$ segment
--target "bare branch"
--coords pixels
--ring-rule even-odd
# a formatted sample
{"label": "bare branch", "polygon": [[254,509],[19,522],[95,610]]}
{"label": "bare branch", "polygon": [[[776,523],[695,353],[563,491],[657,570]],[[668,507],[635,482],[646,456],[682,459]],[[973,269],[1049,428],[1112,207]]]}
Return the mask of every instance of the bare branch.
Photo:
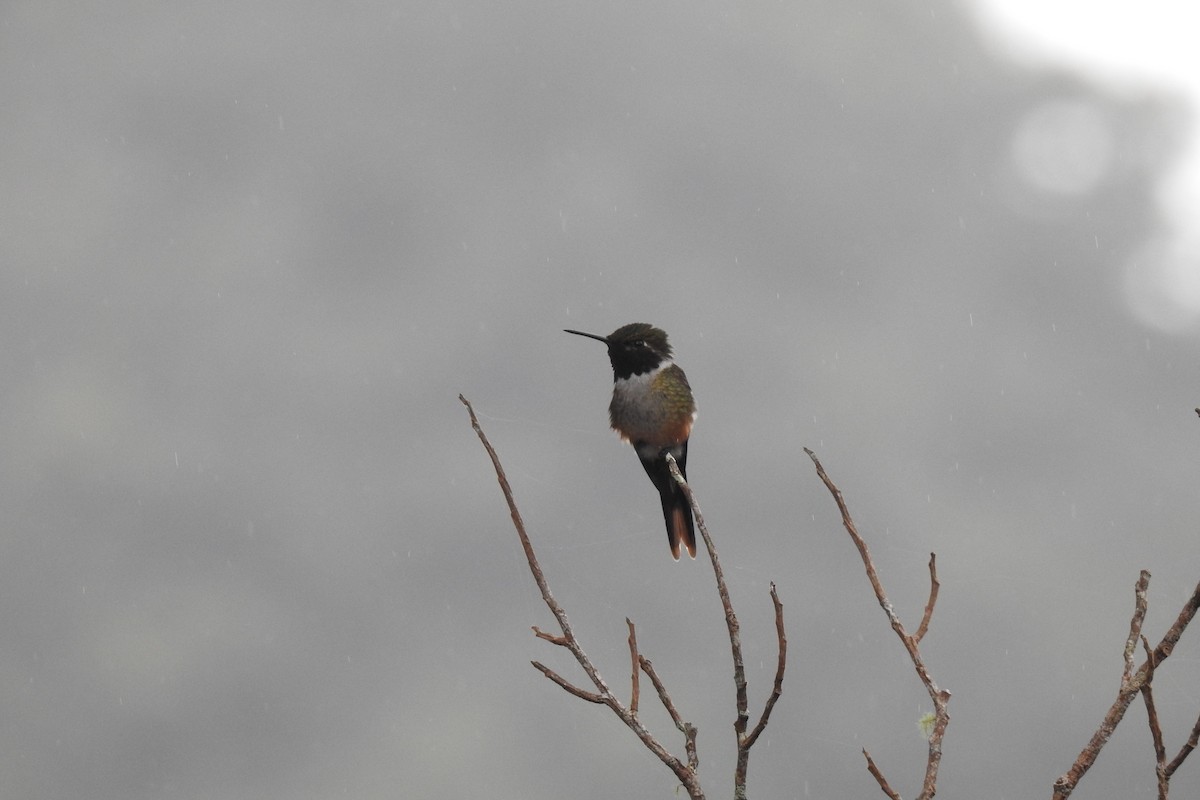
{"label": "bare branch", "polygon": [[[471,405],[461,393],[458,398],[467,407],[472,426],[490,457],[531,571],[544,601],[558,622],[563,634],[562,641],[550,640],[569,648],[602,695],[610,695],[609,690],[575,639],[565,612],[553,596],[535,554],[514,498],[512,491],[497,454],[481,428]],[[550,638],[537,632],[541,638]]]}
{"label": "bare branch", "polygon": [[1180,612],[1176,620],[1155,649],[1154,654],[1155,663],[1160,664],[1170,655],[1186,628],[1200,608],[1200,584],[1198,584],[1193,593]]}
{"label": "bare branch", "polygon": [[[1153,672],[1155,666],[1153,652],[1145,636],[1139,634],[1150,670],[1145,681],[1142,685],[1141,690],[1148,717],[1148,724],[1150,729],[1155,756],[1162,800],[1166,798],[1165,790],[1167,785],[1162,779],[1162,770],[1166,762],[1166,754],[1162,731],[1157,712],[1152,686]],[[1144,594],[1139,600],[1144,600]]]}
{"label": "bare branch", "polygon": [[698,731],[695,726],[683,720],[674,705],[672,700],[663,683],[655,671],[652,663],[643,656],[639,656],[640,667],[651,680],[662,703],[675,725],[685,736],[685,749],[688,755],[688,763],[692,770],[697,769],[699,764],[696,743]]}
{"label": "bare branch", "polygon": [[747,708],[748,704],[740,638],[740,626],[733,608],[721,565],[713,542],[705,524],[698,504],[690,487],[683,477],[673,456],[668,453],[666,459],[671,475],[686,494],[708,551],[713,568],[719,595],[724,612],[730,639],[734,665],[737,711],[737,720],[734,727],[740,736],[745,732],[748,719]]}
{"label": "bare branch", "polygon": [[[715,546],[705,524],[701,510],[691,489],[682,475],[674,458],[668,452],[666,459],[670,473],[687,497],[710,558],[728,629],[733,663],[737,714],[734,725],[738,747],[734,781],[734,798],[744,798],[750,750],[768,721],[771,712],[782,690],[782,672],[786,662],[786,637],[780,637],[780,659],[774,690],[764,709],[755,733],[747,735],[747,728],[749,720],[747,684],[740,638],[740,626],[733,608],[723,572]],[[777,630],[782,630],[782,607],[772,584],[772,596],[776,606]]]}
{"label": "bare branch", "polygon": [[651,680],[662,703],[675,725],[682,731],[685,724],[678,712],[664,684],[655,671],[652,662],[643,656],[639,656],[639,665],[641,669]]}
{"label": "bare branch", "polygon": [[1156,776],[1159,800],[1167,800],[1169,785],[1169,780],[1164,774],[1164,768],[1166,760],[1164,743],[1155,702],[1153,697],[1152,684],[1148,681],[1142,687],[1142,695],[1147,711],[1149,724],[1156,761]]}
{"label": "bare branch", "polygon": [[[665,749],[630,709],[626,708],[612,692],[576,638],[565,612],[553,596],[535,554],[498,455],[483,431],[469,401],[460,393],[459,398],[468,411],[471,424],[491,460],[532,574],[544,601],[558,623],[562,633],[561,637],[545,633],[534,627],[535,635],[569,650],[598,691],[594,693],[576,687],[539,662],[532,662],[534,667],[571,694],[587,701],[606,705],[633,731],[647,748],[674,773],[692,800],[702,800],[704,795],[694,766],[684,763]],[[694,731],[692,742],[694,748]]]}
{"label": "bare branch", "polygon": [[[932,614],[939,585],[936,578],[935,559],[931,553],[931,590],[921,625],[916,636],[909,635],[886,595],[866,543],[857,530],[841,492],[831,480],[813,451],[805,447],[805,451],[813,462],[818,475],[832,496],[841,514],[843,525],[859,552],[867,575],[880,605],[909,655],[914,667],[934,706],[934,724],[929,737],[927,762],[920,800],[929,800],[935,795],[938,770],[942,754],[942,741],[950,719],[947,708],[951,693],[938,688],[928,671],[919,652],[919,642],[928,628],[928,621]],[[886,785],[881,775],[876,775],[882,786]],[[868,756],[869,765],[873,763]]]}
{"label": "bare branch", "polygon": [[787,640],[783,618],[783,607],[776,590],[775,584],[771,582],[770,593],[775,610],[775,618],[778,647],[777,667],[774,684],[759,720],[755,727],[746,738],[746,749],[752,747],[764,730],[768,722],[775,705],[782,693],[782,685],[786,666]]}
{"label": "bare branch", "polygon": [[[1122,719],[1133,699],[1152,678],[1155,671],[1170,655],[1186,628],[1200,607],[1200,584],[1198,584],[1167,633],[1139,668],[1126,678],[1130,671],[1127,660],[1120,689],[1116,699],[1105,715],[1099,726],[1070,769],[1056,780],[1053,787],[1053,800],[1064,800],[1071,795],[1078,783],[1090,768]],[[1150,578],[1149,572],[1142,570],[1135,588],[1135,606],[1134,617],[1131,621],[1131,634],[1136,629],[1140,635],[1141,620],[1145,614],[1144,601]],[[1182,750],[1177,759],[1181,764],[1187,754]],[[1127,638],[1126,649],[1130,646]]]}
{"label": "bare branch", "polygon": [[1200,718],[1194,725],[1188,739],[1169,764],[1166,760],[1166,751],[1153,697],[1152,681],[1157,662],[1155,654],[1150,648],[1148,641],[1141,636],[1150,671],[1142,688],[1142,693],[1147,709],[1149,724],[1156,756],[1156,777],[1159,796],[1159,800],[1167,800],[1170,782],[1173,775],[1195,748],[1200,737]]}

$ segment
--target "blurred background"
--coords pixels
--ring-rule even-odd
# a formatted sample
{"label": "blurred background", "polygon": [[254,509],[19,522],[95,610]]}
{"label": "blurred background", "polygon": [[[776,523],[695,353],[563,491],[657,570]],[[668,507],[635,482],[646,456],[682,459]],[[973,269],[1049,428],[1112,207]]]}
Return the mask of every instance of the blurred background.
{"label": "blurred background", "polygon": [[[768,583],[779,585],[791,643],[785,693],[751,761],[751,797],[830,798],[876,795],[863,746],[906,798],[918,793],[926,750],[916,722],[932,708],[876,602],[830,498],[800,448],[812,447],[846,495],[897,610],[915,628],[928,591],[927,556],[936,551],[943,590],[923,652],[936,681],[953,694],[939,793],[948,797],[1047,798],[1115,698],[1139,568],[1153,572],[1146,635],[1157,642],[1199,580],[1200,239],[1195,20],[1167,2],[1084,4],[660,2],[45,3],[17,0],[0,10],[2,427],[0,457],[0,795],[17,798],[675,797],[675,780],[609,712],[566,695],[528,665],[534,658],[583,683],[569,656],[529,632],[554,626],[534,587],[487,459],[456,396],[466,394],[500,453],[553,590],[609,682],[627,696],[626,615],[685,717],[700,727],[701,777],[711,798],[732,786],[734,701],[727,639],[708,564],[669,559],[657,498],[631,451],[606,428],[611,374],[602,345],[561,333],[647,321],[666,329],[699,400],[688,468],[740,610],[754,714],[768,694],[776,655]],[[1139,700],[1075,796],[1154,797],[1153,751]],[[1170,754],[1200,714],[1200,630],[1191,630],[1154,682]],[[647,696],[643,718],[674,753],[683,740]],[[1200,794],[1195,758],[1176,777],[1173,797]]]}

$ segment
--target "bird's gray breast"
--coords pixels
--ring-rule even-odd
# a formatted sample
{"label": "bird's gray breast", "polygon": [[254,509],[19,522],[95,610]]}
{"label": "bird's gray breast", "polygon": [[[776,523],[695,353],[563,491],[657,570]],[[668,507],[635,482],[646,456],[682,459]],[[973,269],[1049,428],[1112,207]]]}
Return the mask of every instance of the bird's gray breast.
{"label": "bird's gray breast", "polygon": [[658,439],[661,433],[670,423],[669,405],[663,396],[653,390],[653,381],[659,372],[672,364],[668,361],[650,372],[619,379],[615,382],[612,400],[609,411],[611,426],[630,442]]}

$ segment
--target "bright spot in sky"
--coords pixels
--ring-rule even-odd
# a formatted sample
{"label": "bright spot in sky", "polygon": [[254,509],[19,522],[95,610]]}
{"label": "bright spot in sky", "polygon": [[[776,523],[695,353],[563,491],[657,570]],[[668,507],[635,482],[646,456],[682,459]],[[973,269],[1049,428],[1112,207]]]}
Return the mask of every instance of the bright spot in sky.
{"label": "bright spot in sky", "polygon": [[1023,119],[1016,131],[1012,147],[1012,154],[1017,170],[1023,178],[1041,191],[1054,194],[1080,194],[1091,190],[1104,178],[1111,166],[1113,151],[1112,136],[1108,125],[1096,108],[1082,101],[1053,101],[1036,108]]}
{"label": "bright spot in sky", "polygon": [[[1200,118],[1200,47],[1195,43],[1200,24],[1200,3],[1171,0],[1090,0],[973,0],[971,5],[986,36],[1009,57],[1028,64],[1065,66],[1082,72],[1117,91],[1146,92],[1177,97],[1190,105],[1193,119]],[[1131,311],[1144,323],[1170,332],[1200,329],[1200,178],[1200,132],[1192,125],[1180,153],[1159,186],[1157,198],[1166,228],[1128,262],[1125,279],[1126,297]],[[1012,147],[1014,166],[1023,179],[1039,191],[1060,196],[1087,192],[1107,174],[1114,146],[1109,128],[1096,110],[1083,102],[1062,101],[1034,109],[1017,129]]]}

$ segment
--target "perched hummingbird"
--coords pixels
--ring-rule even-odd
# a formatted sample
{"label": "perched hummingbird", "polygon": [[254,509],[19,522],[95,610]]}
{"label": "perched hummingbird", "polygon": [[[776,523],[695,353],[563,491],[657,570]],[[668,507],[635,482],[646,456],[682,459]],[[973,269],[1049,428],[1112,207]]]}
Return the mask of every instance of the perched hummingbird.
{"label": "perched hummingbird", "polygon": [[697,411],[688,381],[682,369],[673,362],[665,331],[645,323],[633,323],[621,327],[606,337],[574,330],[566,332],[602,341],[606,344],[614,376],[614,388],[609,410],[611,427],[634,447],[643,467],[659,492],[671,551],[678,561],[682,544],[694,559],[696,551],[693,517],[687,498],[670,474],[665,458],[668,452],[674,457],[685,480],[688,440]]}

